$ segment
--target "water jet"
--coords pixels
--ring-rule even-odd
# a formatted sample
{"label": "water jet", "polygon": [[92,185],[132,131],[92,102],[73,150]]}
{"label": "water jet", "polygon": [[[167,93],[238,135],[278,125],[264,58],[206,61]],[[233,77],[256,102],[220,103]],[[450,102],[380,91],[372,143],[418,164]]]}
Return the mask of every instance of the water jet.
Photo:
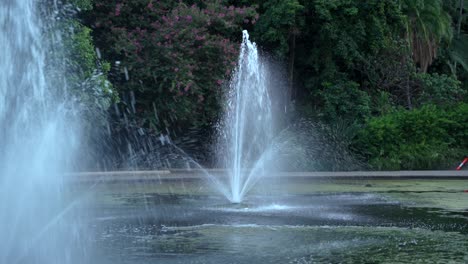
{"label": "water jet", "polygon": [[266,62],[262,60],[256,44],[250,41],[248,32],[244,30],[237,66],[229,83],[229,88],[226,98],[226,104],[224,117],[219,127],[219,146],[220,166],[228,169],[227,193],[223,194],[233,203],[241,203],[245,196],[258,180],[259,176],[268,169],[269,151],[275,133],[273,123],[272,105],[270,95],[268,70]]}
{"label": "water jet", "polygon": [[0,263],[36,263],[65,264],[85,262],[87,236],[82,226],[81,215],[76,215],[76,201],[68,191],[67,179],[64,172],[70,169],[78,149],[79,141],[79,119],[72,98],[68,93],[62,82],[49,76],[66,76],[61,70],[48,68],[48,57],[51,50],[58,52],[59,47],[54,46],[51,40],[44,36],[44,32],[51,21],[46,21],[42,16],[46,7],[34,0],[23,0],[19,1],[0,1],[0,107],[0,235],[2,239],[0,250]]}

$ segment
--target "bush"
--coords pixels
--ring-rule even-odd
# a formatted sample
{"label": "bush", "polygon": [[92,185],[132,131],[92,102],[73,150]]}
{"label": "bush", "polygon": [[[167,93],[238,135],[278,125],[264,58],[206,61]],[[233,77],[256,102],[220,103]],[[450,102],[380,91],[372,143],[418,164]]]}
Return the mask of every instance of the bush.
{"label": "bush", "polygon": [[461,82],[454,77],[443,74],[436,74],[438,73],[431,74],[423,73],[416,76],[419,81],[423,89],[419,100],[421,104],[427,103],[431,103],[439,105],[450,104],[461,101],[464,97],[466,95],[467,91],[461,88]]}
{"label": "bush", "polygon": [[410,110],[401,110],[379,117],[372,118],[367,122],[366,126],[359,131],[353,142],[353,150],[367,158],[368,163],[375,169],[384,170],[419,169],[439,169],[448,168],[455,165],[459,159],[468,153],[468,104],[463,103],[449,108],[443,108],[432,105],[428,105],[418,109]]}

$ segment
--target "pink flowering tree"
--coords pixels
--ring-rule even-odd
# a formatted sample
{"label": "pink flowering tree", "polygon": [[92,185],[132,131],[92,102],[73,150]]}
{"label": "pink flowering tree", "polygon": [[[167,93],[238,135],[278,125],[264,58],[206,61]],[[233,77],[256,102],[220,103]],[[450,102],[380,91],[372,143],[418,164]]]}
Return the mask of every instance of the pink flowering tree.
{"label": "pink flowering tree", "polygon": [[[256,21],[257,16],[254,8],[230,6],[221,1],[207,0],[190,5],[183,2],[147,0],[96,0],[94,11],[90,16],[89,22],[94,29],[95,41],[108,61],[121,61],[120,73],[114,75],[114,85],[123,93],[130,90],[135,92],[137,102],[135,115],[140,125],[157,131],[175,125],[183,127],[208,124],[214,120],[219,112],[221,90],[236,62],[242,29],[251,27]],[[129,78],[122,78],[126,67]]]}

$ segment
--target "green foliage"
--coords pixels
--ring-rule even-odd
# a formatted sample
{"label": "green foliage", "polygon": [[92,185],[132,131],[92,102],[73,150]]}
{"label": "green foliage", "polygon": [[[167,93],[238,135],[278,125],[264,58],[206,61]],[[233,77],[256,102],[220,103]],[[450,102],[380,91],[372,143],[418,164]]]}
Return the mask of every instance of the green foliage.
{"label": "green foliage", "polygon": [[299,28],[304,27],[304,18],[303,16],[304,6],[300,4],[298,0],[270,0],[265,2],[264,2],[261,8],[265,10],[255,27],[255,32],[262,44],[271,47],[275,47],[275,53],[281,57],[285,56],[289,51],[289,38],[294,34],[298,34]]}
{"label": "green foliage", "polygon": [[79,9],[84,11],[85,10],[91,10],[93,7],[93,0],[69,0],[69,1],[74,7],[79,8]]}
{"label": "green foliage", "polygon": [[[330,84],[340,87],[350,87],[351,91],[345,91],[345,94],[355,94],[351,97],[362,99],[345,103],[335,100],[334,105],[347,104],[350,112],[337,111],[342,117],[360,115],[360,121],[369,113],[370,96],[377,93],[368,92],[372,89],[379,89],[379,83],[399,83],[384,77],[377,81],[380,76],[393,76],[386,74],[394,70],[381,69],[377,72],[373,72],[367,69],[370,64],[379,58],[386,63],[377,63],[378,66],[385,65],[392,67],[401,63],[401,56],[382,56],[384,50],[391,50],[399,44],[398,40],[403,24],[401,11],[395,1],[387,0],[381,1],[373,0],[359,1],[341,0],[333,1],[317,0],[315,1],[304,1],[305,24],[300,30],[301,34],[297,40],[296,61],[297,83],[303,88],[302,93],[309,96],[302,96],[302,100],[317,101],[317,94],[321,95],[317,103],[330,109],[329,104],[321,103],[321,98],[336,97],[336,95],[325,95],[327,91],[335,92],[343,88],[327,89]],[[363,114],[355,114],[358,109],[364,110]],[[397,81],[402,76],[394,76]],[[350,107],[355,101],[357,105]],[[343,95],[344,99],[348,95]]]}
{"label": "green foliage", "polygon": [[406,35],[412,49],[413,58],[415,62],[420,68],[422,72],[426,72],[428,67],[437,56],[438,48],[443,40],[449,40],[452,38],[451,19],[450,15],[444,10],[442,0],[404,0],[400,2],[402,11],[405,15],[405,19]]}
{"label": "green foliage", "polygon": [[460,104],[451,108],[445,109],[431,105],[410,111],[406,110],[401,110],[379,117],[371,118],[366,125],[358,134],[353,143],[354,150],[366,157],[371,166],[376,169],[383,170],[422,169],[443,169],[454,165],[468,150],[468,104]]}
{"label": "green foliage", "polygon": [[74,98],[73,102],[75,102],[81,106],[82,115],[92,123],[97,120],[98,113],[103,114],[118,97],[107,77],[110,68],[109,64],[98,59],[91,34],[91,29],[83,25],[76,16],[77,10],[89,9],[91,5],[91,0],[68,0],[47,6],[51,10],[44,10],[44,15],[49,16],[45,24],[44,37],[50,40],[51,51],[46,54],[47,63],[46,68],[48,76],[53,82],[56,87],[67,87],[68,92],[65,96],[70,96]]}
{"label": "green foliage", "polygon": [[328,51],[336,57],[337,62],[342,61],[345,65],[349,67],[364,54],[369,53],[375,53],[387,46],[388,42],[393,38],[393,33],[399,28],[401,21],[401,16],[398,8],[393,1],[375,1],[371,0],[363,1],[352,1],[348,0],[332,1],[318,0],[311,3],[309,7],[315,16],[310,17],[312,23],[317,24],[310,29],[316,29],[320,40],[319,47]]}
{"label": "green foliage", "polygon": [[392,97],[390,93],[385,91],[378,91],[378,94],[372,98],[372,102],[371,106],[372,112],[376,115],[383,115],[391,113],[395,108],[393,100],[391,99]]}
{"label": "green foliage", "polygon": [[107,77],[110,67],[109,63],[105,62],[102,63],[98,60],[91,35],[91,29],[83,25],[75,19],[63,20],[59,25],[62,33],[64,51],[62,65],[68,74],[67,79],[67,85],[70,86],[76,97],[89,108],[100,108],[104,110],[110,107],[111,103],[118,100],[118,95],[113,89],[112,84],[108,81]]}
{"label": "green foliage", "polygon": [[463,82],[464,89],[468,90],[468,40],[468,0],[448,0],[444,2],[444,7],[452,17],[452,24],[454,31],[454,37],[446,50],[442,50],[447,54],[439,60],[449,66],[451,74],[455,75],[460,80]]}
{"label": "green foliage", "polygon": [[81,72],[80,77],[89,78],[93,73],[96,67],[97,56],[95,52],[92,38],[90,34],[92,30],[82,25],[75,20],[68,21],[66,26],[72,29],[67,35],[69,35],[64,40],[64,45],[66,46],[68,54],[67,58],[71,60],[69,67],[70,72]]}
{"label": "green foliage", "polygon": [[328,122],[332,123],[342,119],[358,121],[362,121],[366,118],[370,116],[370,98],[366,92],[359,90],[359,84],[351,81],[343,81],[335,83],[328,82],[322,83],[323,90],[319,91],[319,95],[323,103],[322,111],[323,119]]}
{"label": "green foliage", "polygon": [[418,74],[417,78],[421,82],[422,86],[422,92],[418,99],[420,104],[429,103],[440,105],[452,104],[462,100],[467,95],[467,91],[461,88],[461,82],[454,77],[443,74],[440,75],[436,73],[430,74],[422,73],[424,74]]}
{"label": "green foliage", "polygon": [[[460,36],[453,40],[449,49],[449,55],[452,60],[453,61],[457,63],[462,67],[466,74],[467,71],[468,73],[468,48],[467,50],[468,44],[468,34],[461,34]],[[456,72],[455,69],[452,69],[453,72]]]}
{"label": "green foliage", "polygon": [[[99,98],[113,98],[117,95],[107,81],[107,72],[114,86],[123,96],[135,93],[136,103],[133,111],[124,99],[120,106],[127,107],[139,127],[145,127],[157,132],[174,127],[181,128],[210,125],[218,116],[222,91],[235,63],[242,29],[248,29],[254,39],[264,51],[288,63],[288,93],[293,90],[300,112],[330,127],[340,124],[364,125],[352,146],[377,169],[423,169],[448,167],[466,149],[466,105],[452,106],[467,100],[468,83],[467,0],[361,0],[184,0],[180,1],[162,0],[95,0],[91,11],[91,0],[69,0],[82,10],[88,10],[84,19],[87,28],[76,22],[65,24],[70,30],[64,39],[70,50],[68,68],[77,88],[86,100],[99,102]],[[97,63],[91,33],[105,60],[112,61],[112,70],[109,63]],[[330,134],[328,141],[335,142],[332,130],[321,129],[319,134]],[[348,148],[349,144],[340,143],[340,149]],[[460,11],[460,3],[465,3],[464,9]],[[84,90],[79,80],[85,80]]]}

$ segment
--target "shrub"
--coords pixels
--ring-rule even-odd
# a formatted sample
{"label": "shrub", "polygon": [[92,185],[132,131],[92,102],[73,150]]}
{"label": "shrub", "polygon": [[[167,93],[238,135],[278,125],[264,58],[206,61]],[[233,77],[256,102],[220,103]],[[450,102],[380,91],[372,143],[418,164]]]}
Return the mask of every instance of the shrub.
{"label": "shrub", "polygon": [[401,110],[379,117],[372,118],[367,122],[366,126],[359,131],[353,142],[353,150],[364,156],[373,168],[381,170],[420,169],[439,169],[451,167],[464,155],[468,152],[468,104],[463,103],[449,108],[445,108],[429,105],[409,111]]}
{"label": "shrub", "polygon": [[436,105],[452,104],[455,102],[461,101],[468,92],[461,87],[461,82],[454,77],[443,74],[436,74],[438,73],[431,74],[423,73],[417,75],[416,78],[420,81],[422,88],[422,92],[418,102],[423,103],[421,104],[427,103],[438,104]]}

